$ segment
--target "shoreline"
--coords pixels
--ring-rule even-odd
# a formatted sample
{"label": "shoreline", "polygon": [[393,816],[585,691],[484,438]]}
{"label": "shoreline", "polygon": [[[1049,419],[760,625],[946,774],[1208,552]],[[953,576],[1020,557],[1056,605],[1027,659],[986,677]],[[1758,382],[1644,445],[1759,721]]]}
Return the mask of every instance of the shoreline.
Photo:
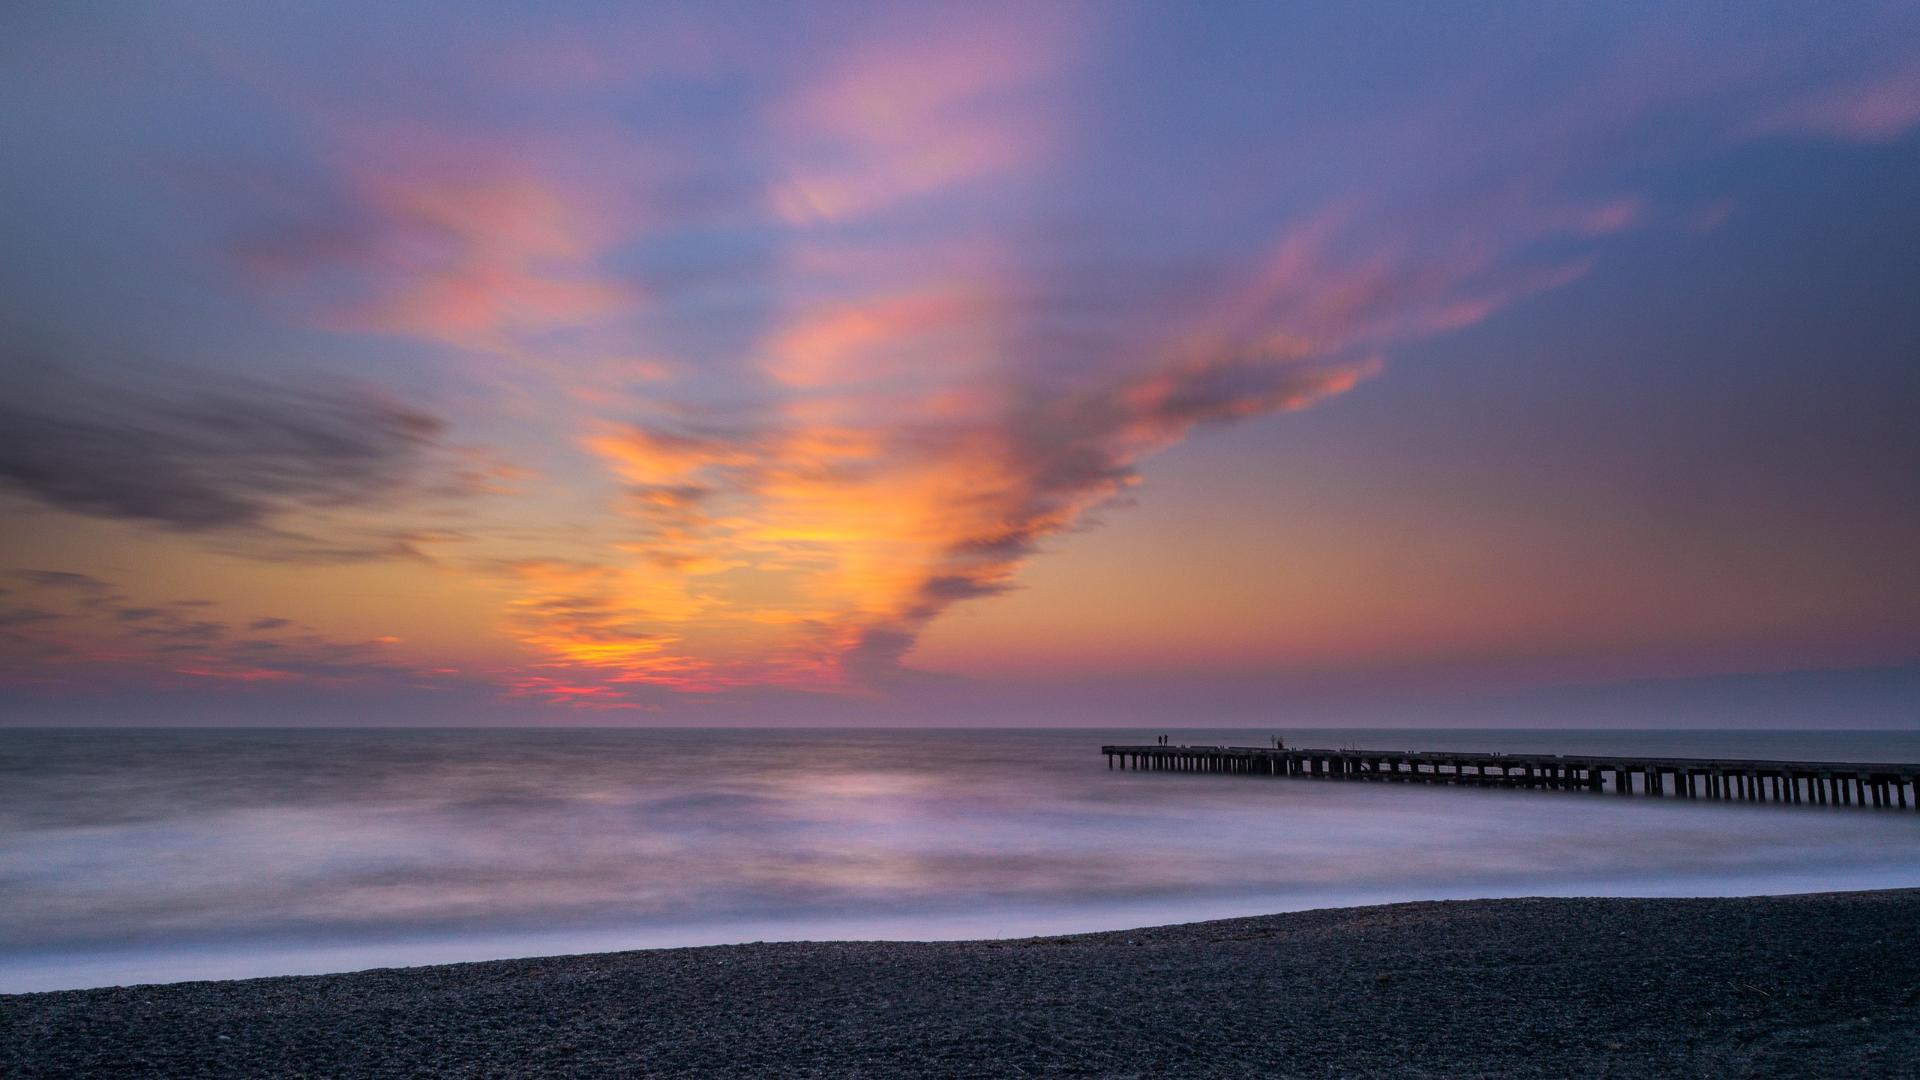
{"label": "shoreline", "polygon": [[0,1076],[517,1075],[1302,1075],[1920,1075],[1920,889],[1730,898],[1457,900],[1341,908],[1063,936],[939,942],[794,942],[694,947],[0,996]]}
{"label": "shoreline", "polygon": [[[406,937],[287,945],[275,939],[255,940],[200,959],[197,948],[207,942],[188,942],[182,950],[141,954],[130,962],[125,951],[75,952],[0,969],[0,997],[192,983],[350,975],[487,963],[728,946],[806,943],[949,944],[1064,938],[1294,914],[1429,902],[1452,903],[1514,899],[1697,899],[1808,896],[1804,876],[1787,887],[1775,878],[1712,876],[1662,885],[1590,879],[1540,891],[1444,890],[1422,897],[1336,893],[1274,904],[1229,902],[1210,912],[1185,902],[1174,906],[1127,904],[1089,910],[1085,905],[1029,918],[990,909],[962,919],[916,915],[891,924],[873,915],[754,924],[678,924],[636,936],[631,928],[524,931],[453,937]],[[1846,870],[1823,875],[1824,893],[1920,890],[1907,874],[1890,881],[1885,873]],[[99,972],[83,980],[20,987],[13,974],[54,970]],[[239,971],[230,957],[241,953],[266,960]],[[495,948],[476,947],[476,936]]]}

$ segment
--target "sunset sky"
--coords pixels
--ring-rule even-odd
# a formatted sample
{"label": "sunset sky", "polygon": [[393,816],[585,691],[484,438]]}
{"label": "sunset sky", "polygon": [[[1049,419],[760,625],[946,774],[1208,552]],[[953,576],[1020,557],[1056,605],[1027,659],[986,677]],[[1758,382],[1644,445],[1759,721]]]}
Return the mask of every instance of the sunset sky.
{"label": "sunset sky", "polygon": [[1884,4],[449,4],[12,4],[0,25],[0,723],[425,724],[1752,723],[1804,726],[1920,724],[1920,5]]}

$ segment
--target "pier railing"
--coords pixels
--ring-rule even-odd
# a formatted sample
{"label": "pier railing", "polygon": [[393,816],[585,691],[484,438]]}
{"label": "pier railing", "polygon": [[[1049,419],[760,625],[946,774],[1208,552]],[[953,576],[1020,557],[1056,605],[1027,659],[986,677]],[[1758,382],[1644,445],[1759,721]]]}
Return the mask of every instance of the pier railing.
{"label": "pier railing", "polygon": [[1110,768],[1554,790],[1798,804],[1868,806],[1890,808],[1920,807],[1920,764],[1524,754],[1311,749],[1156,744],[1102,746]]}

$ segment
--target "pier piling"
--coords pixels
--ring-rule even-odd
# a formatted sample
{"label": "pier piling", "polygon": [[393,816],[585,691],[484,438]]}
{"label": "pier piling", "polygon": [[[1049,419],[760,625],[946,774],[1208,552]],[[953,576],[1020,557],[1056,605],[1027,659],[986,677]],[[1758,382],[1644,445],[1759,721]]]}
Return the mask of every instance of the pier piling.
{"label": "pier piling", "polygon": [[1102,746],[1109,769],[1189,772],[1567,791],[1703,800],[1904,809],[1920,807],[1920,764],[1673,758],[1611,756],[1308,749],[1159,744]]}

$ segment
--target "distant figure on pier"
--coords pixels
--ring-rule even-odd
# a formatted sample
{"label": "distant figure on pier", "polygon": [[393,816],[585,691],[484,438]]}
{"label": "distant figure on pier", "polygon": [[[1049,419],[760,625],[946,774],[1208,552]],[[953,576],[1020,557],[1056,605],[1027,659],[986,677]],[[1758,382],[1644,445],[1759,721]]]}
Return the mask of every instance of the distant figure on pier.
{"label": "distant figure on pier", "polygon": [[1283,740],[1280,736],[1276,735],[1272,737],[1272,744],[1275,749],[1285,749]]}

